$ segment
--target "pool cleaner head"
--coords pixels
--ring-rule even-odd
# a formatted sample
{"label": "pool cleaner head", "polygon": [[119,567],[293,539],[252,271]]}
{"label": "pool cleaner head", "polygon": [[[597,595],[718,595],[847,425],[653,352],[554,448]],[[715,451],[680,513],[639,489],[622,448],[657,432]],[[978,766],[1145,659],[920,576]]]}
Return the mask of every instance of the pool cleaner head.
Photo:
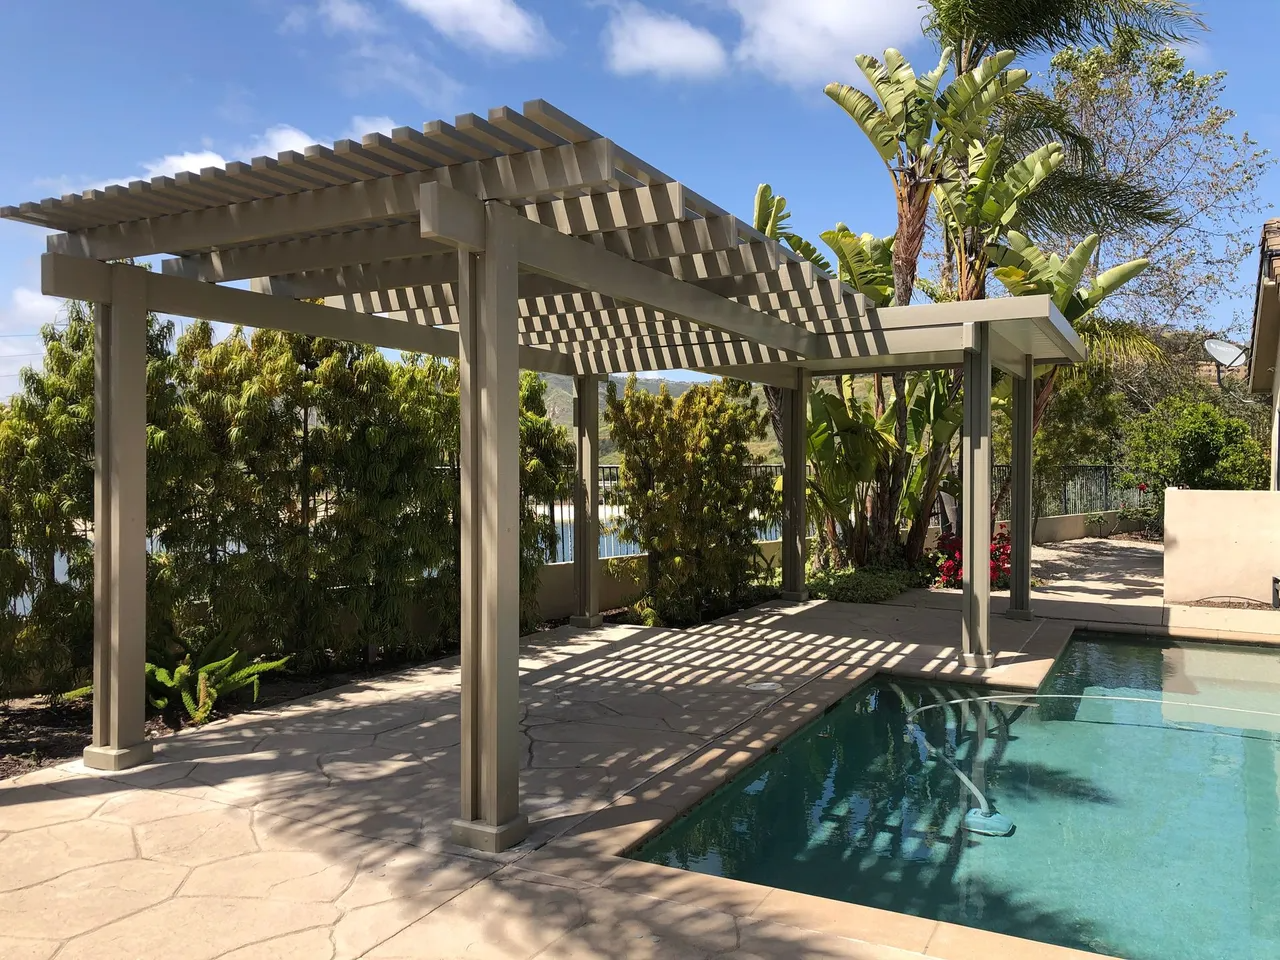
{"label": "pool cleaner head", "polygon": [[1002,814],[994,811],[985,811],[975,808],[970,810],[963,816],[962,827],[968,832],[984,836],[1003,837],[1011,835],[1015,828],[1011,820]]}

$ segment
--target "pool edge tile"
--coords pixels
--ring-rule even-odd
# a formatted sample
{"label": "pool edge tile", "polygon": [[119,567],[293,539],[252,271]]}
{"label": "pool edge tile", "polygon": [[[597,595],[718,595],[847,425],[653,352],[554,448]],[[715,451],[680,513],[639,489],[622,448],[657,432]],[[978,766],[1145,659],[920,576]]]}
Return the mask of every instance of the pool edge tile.
{"label": "pool edge tile", "polygon": [[749,917],[754,920],[758,919],[922,954],[934,935],[939,921],[787,890],[776,889],[766,896]]}

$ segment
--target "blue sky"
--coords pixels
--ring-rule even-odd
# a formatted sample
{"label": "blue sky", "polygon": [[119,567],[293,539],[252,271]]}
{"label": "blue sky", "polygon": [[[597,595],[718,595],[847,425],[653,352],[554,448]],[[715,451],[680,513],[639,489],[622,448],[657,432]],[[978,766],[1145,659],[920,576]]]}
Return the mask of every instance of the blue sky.
{"label": "blue sky", "polygon": [[[892,232],[893,212],[885,171],[855,127],[820,91],[828,80],[853,80],[852,54],[897,46],[922,63],[933,55],[920,34],[919,0],[400,0],[262,0],[201,4],[133,0],[124,4],[63,0],[59,3],[2,5],[0,33],[9,40],[0,68],[4,142],[0,176],[0,203],[12,203],[268,153],[379,130],[544,97],[729,210],[747,218],[757,183],[768,181],[789,199],[797,229],[811,237],[841,219],[859,231]],[[1272,150],[1280,146],[1280,112],[1274,105],[1274,62],[1280,15],[1278,0],[1200,0],[1212,31],[1187,53],[1197,70],[1228,69],[1228,105],[1239,113],[1239,124]],[[35,333],[58,306],[39,295],[38,258],[44,247],[42,229],[0,220],[0,396],[17,387],[14,372],[41,348]],[[1263,196],[1280,198],[1280,175],[1271,173]]]}

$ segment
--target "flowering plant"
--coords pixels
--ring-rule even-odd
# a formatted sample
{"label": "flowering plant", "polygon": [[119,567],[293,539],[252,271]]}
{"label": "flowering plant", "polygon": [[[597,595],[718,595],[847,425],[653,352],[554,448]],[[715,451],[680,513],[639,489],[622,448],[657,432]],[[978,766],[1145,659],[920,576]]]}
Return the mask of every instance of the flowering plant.
{"label": "flowering plant", "polygon": [[[949,588],[958,588],[962,585],[963,573],[962,538],[953,532],[939,537],[937,549],[938,559],[938,573],[934,586]],[[1001,532],[993,538],[989,563],[991,586],[996,589],[1008,588],[1011,577],[1011,542],[1007,533]]]}

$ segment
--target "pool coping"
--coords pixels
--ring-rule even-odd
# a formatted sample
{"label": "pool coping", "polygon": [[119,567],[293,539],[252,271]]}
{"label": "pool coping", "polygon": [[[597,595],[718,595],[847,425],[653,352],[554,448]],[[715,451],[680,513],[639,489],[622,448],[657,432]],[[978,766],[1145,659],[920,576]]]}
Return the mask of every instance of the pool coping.
{"label": "pool coping", "polygon": [[953,960],[1098,960],[1107,956],[951,923],[631,859],[625,856],[859,687],[878,676],[949,681],[1018,691],[1037,689],[1077,629],[1098,629],[1091,623],[1048,619],[1041,621],[1019,650],[1001,652],[993,669],[963,668],[953,647],[912,646],[873,664],[838,664],[784,694],[741,724],[660,772],[584,820],[569,833],[524,856],[517,864],[519,870],[558,879],[562,883],[597,887],[718,912],[743,921],[777,923],[863,944],[869,952],[858,956],[903,960],[918,955]]}

